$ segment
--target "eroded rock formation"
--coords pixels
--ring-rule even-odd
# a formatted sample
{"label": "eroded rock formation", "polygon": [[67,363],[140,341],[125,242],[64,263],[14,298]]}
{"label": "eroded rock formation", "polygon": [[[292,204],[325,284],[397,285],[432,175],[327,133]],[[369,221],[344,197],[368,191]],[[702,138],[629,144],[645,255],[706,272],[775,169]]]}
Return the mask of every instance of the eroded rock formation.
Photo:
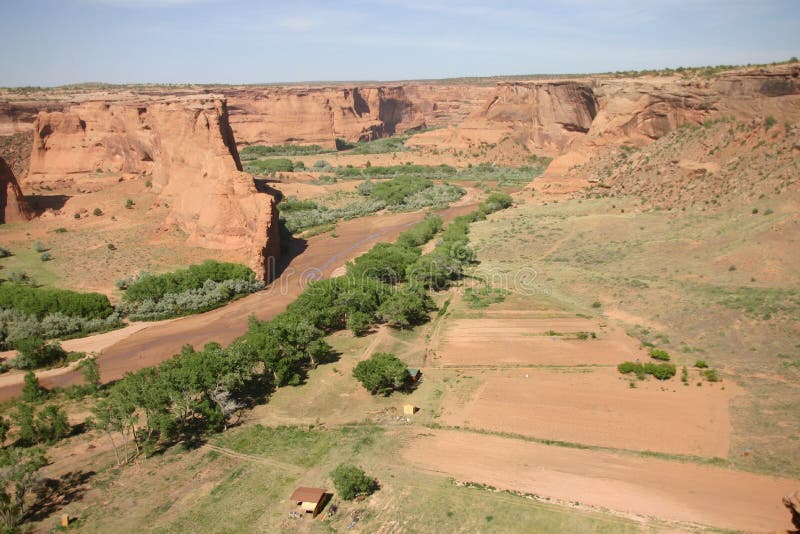
{"label": "eroded rock formation", "polygon": [[366,141],[404,131],[424,124],[424,119],[408,98],[402,86],[386,86],[382,87],[332,87],[310,88],[279,87],[260,89],[244,89],[225,91],[230,105],[231,123],[240,144],[283,144],[287,143],[316,144],[326,147],[335,147],[335,138],[341,138],[350,141]]}
{"label": "eroded rock formation", "polygon": [[159,202],[170,207],[167,224],[175,224],[188,234],[188,244],[213,249],[248,249],[252,267],[261,276],[267,276],[268,255],[277,253],[278,231],[274,201],[270,195],[257,192],[250,175],[242,172],[237,150],[224,99],[214,95],[163,99],[151,101],[87,102],[73,106],[65,112],[40,113],[35,124],[30,170],[26,183],[58,187],[144,175],[150,177],[153,189],[159,194]]}
{"label": "eroded rock formation", "polygon": [[5,223],[24,221],[29,220],[33,214],[23,195],[20,187],[11,169],[7,164],[4,159],[0,158],[0,224]]}

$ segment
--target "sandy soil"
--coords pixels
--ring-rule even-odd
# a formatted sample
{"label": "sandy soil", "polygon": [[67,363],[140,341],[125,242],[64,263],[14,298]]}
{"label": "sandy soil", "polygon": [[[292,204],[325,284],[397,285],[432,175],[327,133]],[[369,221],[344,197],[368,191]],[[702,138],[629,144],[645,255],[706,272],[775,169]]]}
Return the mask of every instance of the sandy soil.
{"label": "sandy soil", "polygon": [[466,481],[482,482],[503,489],[509,489],[626,512],[648,515],[672,521],[693,522],[724,528],[761,532],[791,528],[790,517],[781,504],[781,497],[800,487],[800,480],[776,478],[693,464],[558,447],[493,436],[451,431],[427,431],[410,442],[404,453],[405,458],[420,468]]}
{"label": "sandy soil", "polygon": [[[329,276],[334,270],[370,248],[378,241],[391,241],[401,232],[425,216],[423,212],[389,214],[342,222],[337,227],[338,239],[323,235],[297,241],[279,277],[266,289],[213,311],[150,326],[104,349],[98,360],[103,381],[109,381],[121,378],[126,372],[157,364],[177,354],[183,345],[190,344],[199,347],[212,340],[226,345],[246,331],[249,316],[253,315],[263,320],[275,316],[297,297],[310,280]],[[46,377],[40,382],[47,387],[64,386],[81,381],[79,372],[72,371]],[[439,211],[440,215],[447,220],[470,211],[475,206],[464,204]],[[17,383],[0,388],[0,402],[17,396],[21,389],[21,377]]]}
{"label": "sandy soil", "polygon": [[[635,342],[617,328],[604,333],[596,322],[573,318],[555,319],[509,318],[505,319],[487,318],[453,320],[447,326],[441,339],[441,344],[435,349],[439,364],[446,366],[543,365],[575,365],[598,364],[615,365],[622,361],[644,357]],[[550,329],[560,332],[582,331],[596,332],[601,338],[583,340],[560,336],[540,335]]]}
{"label": "sandy soil", "polygon": [[635,389],[612,368],[590,369],[570,370],[518,369],[487,373],[485,380],[466,405],[456,399],[446,399],[442,422],[447,424],[521,434],[541,438],[628,449],[710,456],[726,457],[729,451],[730,425],[728,405],[732,394],[731,388],[682,386],[678,379],[664,384],[652,379],[639,383]]}

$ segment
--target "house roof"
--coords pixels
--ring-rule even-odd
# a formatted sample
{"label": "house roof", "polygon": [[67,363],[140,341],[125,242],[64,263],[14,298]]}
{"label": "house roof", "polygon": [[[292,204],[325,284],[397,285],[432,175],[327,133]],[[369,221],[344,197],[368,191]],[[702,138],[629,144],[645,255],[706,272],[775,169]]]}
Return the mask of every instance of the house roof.
{"label": "house roof", "polygon": [[291,494],[290,500],[297,502],[310,502],[317,503],[321,501],[326,492],[324,489],[308,487],[299,487]]}

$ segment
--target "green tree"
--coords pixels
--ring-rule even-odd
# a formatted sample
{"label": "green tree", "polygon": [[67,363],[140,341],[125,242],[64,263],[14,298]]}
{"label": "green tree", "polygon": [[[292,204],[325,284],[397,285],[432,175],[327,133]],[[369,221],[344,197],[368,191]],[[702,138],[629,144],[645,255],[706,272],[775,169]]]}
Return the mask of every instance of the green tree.
{"label": "green tree", "polygon": [[365,335],[369,330],[373,322],[373,317],[369,314],[357,311],[351,313],[347,320],[347,328],[351,330],[354,335],[359,337]]}
{"label": "green tree", "polygon": [[8,433],[10,429],[10,422],[6,419],[0,415],[0,449],[4,443]]}
{"label": "green tree", "polygon": [[94,357],[88,357],[81,361],[82,362],[78,365],[82,372],[83,378],[89,390],[94,393],[98,391],[100,384],[100,372],[98,363]]}
{"label": "green tree", "polygon": [[357,497],[363,495],[369,495],[375,492],[379,487],[377,481],[373,478],[367,476],[365,472],[357,466],[349,464],[340,464],[332,471],[331,475],[335,487],[341,498],[348,500],[352,500]]}
{"label": "green tree", "polygon": [[62,439],[68,435],[70,428],[66,413],[61,409],[54,405],[49,405],[37,414],[35,423],[37,443],[41,443],[52,444]]}
{"label": "green tree", "polygon": [[35,489],[39,482],[38,471],[47,464],[44,452],[38,449],[7,448],[0,453],[0,521],[2,521],[3,532],[17,532],[28,512],[29,506],[26,502],[26,496]]}
{"label": "green tree", "polygon": [[435,305],[428,295],[418,289],[409,287],[397,290],[382,302],[377,315],[384,321],[391,326],[402,329],[421,324],[428,320],[428,312],[435,309]]}
{"label": "green tree", "polygon": [[17,427],[19,441],[23,444],[28,445],[32,445],[38,442],[38,435],[34,418],[34,409],[31,405],[24,403],[17,403],[15,411],[12,414],[12,418]]}
{"label": "green tree", "polygon": [[33,371],[29,371],[24,375],[24,379],[22,393],[22,400],[29,403],[35,403],[47,397],[47,390],[41,386],[36,375]]}
{"label": "green tree", "polygon": [[359,362],[353,370],[353,376],[369,391],[373,394],[382,394],[387,395],[397,389],[402,389],[408,384],[409,378],[407,370],[407,365],[393,354],[387,353],[375,353],[369,359]]}

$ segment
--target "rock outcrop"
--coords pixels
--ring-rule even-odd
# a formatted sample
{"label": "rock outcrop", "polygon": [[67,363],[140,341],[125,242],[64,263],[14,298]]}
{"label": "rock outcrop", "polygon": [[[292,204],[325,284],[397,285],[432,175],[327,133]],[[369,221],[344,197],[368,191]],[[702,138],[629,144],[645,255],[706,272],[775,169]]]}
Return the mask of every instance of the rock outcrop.
{"label": "rock outcrop", "polygon": [[23,195],[20,187],[11,169],[7,164],[4,159],[0,158],[0,224],[30,220],[33,214]]}
{"label": "rock outcrop", "polygon": [[260,277],[269,276],[268,257],[277,253],[278,231],[276,220],[277,213],[272,196],[257,192],[251,175],[242,172],[235,141],[230,125],[225,100],[219,96],[207,95],[146,101],[88,102],[73,106],[64,112],[40,113],[35,124],[30,170],[26,183],[53,187],[74,185],[105,180],[118,180],[141,175],[150,177],[153,189],[159,194],[159,202],[171,208],[166,224],[178,226],[187,233],[189,245],[215,249],[247,249],[253,268]]}
{"label": "rock outcrop", "polygon": [[405,94],[403,86],[384,86],[380,87],[329,87],[313,88],[279,87],[260,89],[242,89],[225,91],[230,107],[230,119],[238,142],[245,145],[258,144],[270,145],[291,143],[320,145],[324,147],[334,147],[336,137],[351,141],[367,141],[424,125],[424,119]]}

